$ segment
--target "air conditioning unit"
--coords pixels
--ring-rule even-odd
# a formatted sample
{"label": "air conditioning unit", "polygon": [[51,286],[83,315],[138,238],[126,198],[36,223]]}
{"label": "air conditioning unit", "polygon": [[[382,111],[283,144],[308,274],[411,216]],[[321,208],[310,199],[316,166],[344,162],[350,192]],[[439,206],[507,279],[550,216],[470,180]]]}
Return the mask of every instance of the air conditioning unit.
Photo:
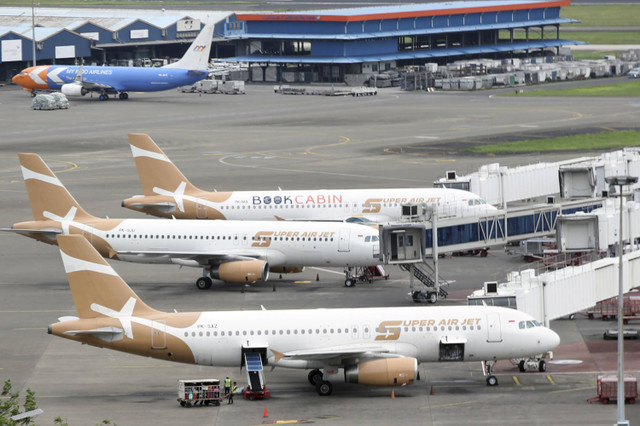
{"label": "air conditioning unit", "polygon": [[457,176],[456,175],[456,171],[446,171],[446,179],[449,180],[456,180]]}

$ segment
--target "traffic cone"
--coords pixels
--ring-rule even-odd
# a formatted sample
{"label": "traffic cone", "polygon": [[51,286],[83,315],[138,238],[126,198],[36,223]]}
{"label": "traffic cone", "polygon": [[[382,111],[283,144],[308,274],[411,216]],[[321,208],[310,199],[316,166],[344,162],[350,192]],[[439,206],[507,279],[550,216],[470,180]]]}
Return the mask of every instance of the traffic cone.
{"label": "traffic cone", "polygon": [[319,281],[319,274],[317,274],[316,281]]}
{"label": "traffic cone", "polygon": [[267,407],[265,405],[264,410],[263,416],[264,418],[268,417]]}
{"label": "traffic cone", "polygon": [[395,390],[393,387],[391,395],[391,399],[395,399]]}

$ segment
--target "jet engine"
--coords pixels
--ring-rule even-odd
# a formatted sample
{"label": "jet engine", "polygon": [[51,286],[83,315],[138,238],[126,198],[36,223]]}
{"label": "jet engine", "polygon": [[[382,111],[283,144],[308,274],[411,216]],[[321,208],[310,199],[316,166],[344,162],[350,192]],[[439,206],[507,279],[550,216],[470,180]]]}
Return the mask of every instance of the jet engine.
{"label": "jet engine", "polygon": [[85,96],[88,92],[88,90],[80,85],[81,84],[72,83],[68,83],[70,84],[65,84],[61,86],[61,91],[64,95],[71,96]]}
{"label": "jet engine", "polygon": [[418,375],[418,364],[416,359],[411,357],[403,357],[399,358],[386,358],[363,362],[356,365],[345,368],[345,382],[365,385],[378,386],[384,386],[412,384]]}
{"label": "jet engine", "polygon": [[265,283],[268,279],[269,271],[269,263],[261,260],[241,260],[237,261],[233,261],[211,266],[210,274],[212,278],[227,282],[238,283],[252,283],[261,281]]}
{"label": "jet engine", "polygon": [[300,273],[304,270],[304,266],[279,266],[275,267],[270,267],[269,271],[272,273],[286,273],[284,274],[293,273]]}

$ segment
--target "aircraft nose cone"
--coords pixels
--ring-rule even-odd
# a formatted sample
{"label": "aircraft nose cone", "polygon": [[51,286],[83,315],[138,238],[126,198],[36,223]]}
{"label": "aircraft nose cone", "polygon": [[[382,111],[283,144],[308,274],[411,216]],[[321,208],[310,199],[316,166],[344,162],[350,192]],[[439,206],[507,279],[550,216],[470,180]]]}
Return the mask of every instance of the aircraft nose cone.
{"label": "aircraft nose cone", "polygon": [[548,347],[545,349],[549,351],[555,349],[560,343],[560,338],[558,334],[554,331],[550,329],[547,329],[547,332],[544,341],[545,346]]}
{"label": "aircraft nose cone", "polygon": [[17,85],[20,85],[21,75],[19,74],[16,75],[12,77],[12,82]]}

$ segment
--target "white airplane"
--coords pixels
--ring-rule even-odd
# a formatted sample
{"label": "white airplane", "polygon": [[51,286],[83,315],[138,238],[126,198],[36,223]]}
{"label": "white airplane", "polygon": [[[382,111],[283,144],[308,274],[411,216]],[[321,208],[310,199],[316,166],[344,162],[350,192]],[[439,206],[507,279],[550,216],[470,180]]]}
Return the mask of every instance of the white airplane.
{"label": "white airplane", "polygon": [[228,221],[167,220],[161,219],[102,219],[91,215],[84,210],[37,154],[18,154],[35,221],[15,223],[7,230],[54,245],[56,234],[83,234],[103,256],[119,260],[138,263],[174,264],[203,268],[203,276],[195,283],[199,289],[210,288],[213,278],[225,281],[246,284],[267,280],[269,271],[288,272],[299,270],[302,266],[367,266],[379,260],[379,238],[377,229],[357,224],[324,222]]}
{"label": "white airplane", "polygon": [[147,134],[130,134],[129,139],[144,195],[132,197],[121,202],[123,207],[160,217],[186,219],[282,220],[316,220],[384,223],[401,219],[401,204],[409,203],[424,204],[437,208],[439,218],[466,216],[495,216],[497,209],[475,194],[457,189],[439,188],[355,189],[277,191],[207,192],[196,187],[187,179]]}
{"label": "white airplane", "polygon": [[87,240],[78,235],[58,235],[57,239],[78,317],[63,317],[47,328],[50,334],[91,345],[164,360],[210,366],[243,367],[247,352],[264,365],[312,370],[307,377],[320,395],[331,395],[332,387],[329,377],[344,368],[345,382],[381,386],[399,386],[413,383],[418,377],[418,364],[425,362],[451,362],[484,361],[488,385],[496,385],[498,381],[491,371],[495,360],[525,357],[553,350],[559,343],[559,336],[553,331],[540,325],[531,316],[513,309],[483,306],[372,308],[344,309],[309,309],[167,313],[155,310],[145,304],[91,246]]}

